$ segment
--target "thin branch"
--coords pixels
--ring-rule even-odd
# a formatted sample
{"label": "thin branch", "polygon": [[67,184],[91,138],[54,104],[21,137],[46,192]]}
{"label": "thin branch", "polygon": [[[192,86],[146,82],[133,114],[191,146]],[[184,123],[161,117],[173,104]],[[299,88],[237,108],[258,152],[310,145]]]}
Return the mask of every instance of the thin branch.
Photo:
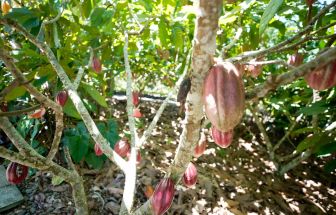
{"label": "thin branch", "polygon": [[9,121],[7,117],[0,117],[0,128],[5,132],[8,137],[19,151],[22,155],[26,156],[34,157],[44,160],[46,159],[38,153],[28,144],[27,143],[17,131],[10,121]]}
{"label": "thin branch", "polygon": [[69,168],[73,170],[76,170],[76,168],[73,162],[72,161],[72,160],[69,150],[68,146],[64,145],[63,144],[63,149],[65,158]]}
{"label": "thin branch", "polygon": [[246,62],[243,64],[254,65],[263,65],[278,64],[276,65],[280,64],[290,69],[292,69],[297,68],[287,63],[286,61],[282,60],[270,60],[268,61],[252,61]]}
{"label": "thin branch", "polygon": [[51,160],[49,161],[34,150],[22,137],[14,127],[9,121],[7,117],[0,117],[0,128],[4,130],[9,139],[16,145],[22,145],[26,150],[22,154],[18,153],[12,152],[3,147],[0,147],[0,156],[15,162],[25,165],[30,166],[43,171],[47,171],[61,177],[66,181],[71,184],[73,192],[73,196],[76,207],[78,214],[88,215],[87,203],[84,189],[83,182],[81,178],[75,170],[70,171],[55,163]]}
{"label": "thin branch", "polygon": [[289,128],[284,136],[274,145],[273,149],[273,153],[279,148],[284,141],[288,138],[290,134],[296,126],[303,116],[303,114],[300,114],[292,124],[290,128]]}
{"label": "thin branch", "polygon": [[61,9],[56,16],[57,17],[52,18],[54,19],[48,20],[43,21],[40,27],[39,33],[38,33],[37,37],[39,40],[42,36],[45,26],[45,25],[52,24],[58,21],[60,18],[64,10],[63,6]]}
{"label": "thin branch", "polygon": [[132,73],[130,67],[128,56],[128,34],[126,30],[124,34],[125,38],[125,42],[123,52],[124,50],[124,58],[125,68],[127,75],[127,86],[126,90],[127,100],[127,105],[128,121],[131,137],[131,152],[128,164],[127,170],[125,173],[125,183],[123,195],[123,199],[121,209],[120,214],[126,213],[124,211],[125,208],[129,213],[131,210],[133,205],[135,189],[136,181],[136,160],[137,152],[136,143],[138,139],[135,128],[135,121],[133,113],[134,106],[132,102]]}
{"label": "thin branch", "polygon": [[310,38],[313,40],[325,40],[336,37],[336,35],[334,34],[330,35],[327,35],[315,37]]}
{"label": "thin branch", "polygon": [[282,166],[279,172],[280,175],[282,175],[284,174],[298,165],[303,161],[307,159],[312,153],[312,151],[310,150],[306,150],[308,151],[305,151],[299,154],[299,156],[298,156],[294,159],[293,159],[288,163],[286,165]]}
{"label": "thin branch", "polygon": [[336,1],[333,1],[332,3],[328,5],[320,11],[319,12],[311,21],[306,27],[297,33],[292,37],[276,45],[269,48],[256,51],[246,52],[240,55],[228,59],[226,60],[234,62],[237,61],[241,61],[249,59],[253,59],[257,57],[262,56],[268,53],[276,52],[280,49],[284,50],[284,47],[298,39],[299,39],[304,35],[308,33],[313,29],[314,25],[315,22],[326,13],[333,7],[336,5]]}
{"label": "thin branch", "polygon": [[80,84],[82,78],[84,74],[84,68],[82,67],[80,67],[76,76],[75,80],[73,84],[74,84],[74,90],[77,90]]}
{"label": "thin branch", "polygon": [[289,84],[301,77],[304,76],[315,69],[315,68],[323,66],[327,64],[336,59],[336,47],[334,47],[329,49],[323,53],[319,55],[313,60],[307,63],[295,68],[288,72],[278,75],[274,75],[269,77],[266,82],[255,87],[253,90],[246,93],[246,100],[249,101],[264,97],[272,90],[274,90],[278,87],[282,85]]}
{"label": "thin branch", "polygon": [[15,88],[19,86],[19,85],[18,81],[15,80],[12,82],[0,92],[0,101],[2,101],[6,98],[4,97]]}
{"label": "thin branch", "polygon": [[[170,167],[166,175],[174,180],[176,185],[179,181],[192,158],[193,151],[199,139],[200,132],[200,128],[202,121],[203,115],[202,97],[201,99],[203,81],[207,73],[213,62],[213,57],[216,52],[216,34],[218,27],[218,21],[223,1],[219,0],[208,1],[206,0],[201,0],[199,1],[194,1],[195,8],[196,6],[201,12],[197,14],[196,20],[192,59],[192,71],[190,75],[191,81],[191,88],[186,100],[186,115],[182,133],[180,136],[179,145],[178,145],[173,163]],[[136,211],[135,214],[139,214],[139,212],[150,212],[151,208],[150,199]]]}
{"label": "thin branch", "polygon": [[28,157],[20,153],[9,150],[2,146],[0,146],[0,157],[4,158],[13,162],[19,163],[19,164],[31,167],[38,169],[42,169],[41,168],[41,167],[45,165],[43,161],[43,160],[38,159],[35,157]]}
{"label": "thin branch", "polygon": [[138,142],[138,147],[141,147],[147,140],[152,133],[153,130],[157,124],[157,123],[165,108],[168,103],[169,100],[172,96],[176,92],[187,73],[189,68],[189,66],[188,66],[191,59],[191,49],[187,55],[186,62],[183,74],[182,75],[176,83],[174,89],[168,94],[166,98],[163,102],[160,107],[157,111],[152,121],[148,127],[145,131],[143,135]]}
{"label": "thin branch", "polygon": [[258,115],[257,114],[258,112],[257,107],[251,107],[251,112],[256,123],[258,128],[262,134],[264,138],[265,144],[266,142],[267,151],[272,161],[275,162],[275,160],[273,148],[272,143],[270,139],[264,126],[260,120]]}
{"label": "thin branch", "polygon": [[224,46],[223,47],[221,52],[223,57],[222,57],[224,60],[225,52],[230,49],[234,46],[241,36],[243,31],[242,27],[239,27],[237,30],[235,35],[233,39],[228,45]]}
{"label": "thin branch", "polygon": [[[55,111],[55,119],[56,123],[53,141],[48,154],[47,159],[48,162],[52,160],[57,152],[58,151],[58,147],[61,139],[62,133],[64,127],[63,120],[63,111],[61,106],[48,98],[41,93],[31,84],[25,84],[24,86],[27,90],[30,93],[41,103],[45,106],[50,107]],[[14,63],[14,61],[8,54],[4,49],[0,49],[0,57],[3,61],[12,74],[17,80],[20,84],[28,82],[27,81],[24,75]]]}
{"label": "thin branch", "polygon": [[0,112],[0,117],[3,116],[15,116],[31,112],[36,110],[42,107],[40,106],[42,105],[37,105],[27,108],[19,110],[12,111],[8,112]]}
{"label": "thin branch", "polygon": [[78,112],[81,116],[89,132],[95,143],[99,145],[103,152],[111,161],[115,162],[118,167],[125,172],[127,167],[126,166],[126,161],[122,158],[115,152],[111,148],[107,140],[102,136],[93,120],[92,119],[84,104],[79,96],[77,92],[73,87],[73,83],[70,80],[62,66],[59,63],[53,52],[48,45],[44,43],[39,41],[24,28],[20,25],[12,20],[6,19],[0,19],[0,23],[8,25],[12,27],[19,32],[40,49],[42,53],[46,55],[49,61],[59,77],[69,94],[69,96],[72,100]]}

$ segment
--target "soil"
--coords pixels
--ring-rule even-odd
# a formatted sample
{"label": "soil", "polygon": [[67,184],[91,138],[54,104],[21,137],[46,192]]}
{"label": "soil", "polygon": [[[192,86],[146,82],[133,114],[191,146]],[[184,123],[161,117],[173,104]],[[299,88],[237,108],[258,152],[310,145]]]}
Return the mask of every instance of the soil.
{"label": "soil", "polygon": [[[235,131],[235,137],[231,146],[226,149],[221,149],[215,145],[209,136],[209,143],[205,154],[193,161],[198,171],[198,181],[195,187],[188,189],[181,184],[177,185],[173,204],[167,214],[272,214],[336,214],[336,174],[323,172],[323,165],[326,161],[313,156],[282,177],[276,174],[275,168],[266,151],[266,147],[259,135],[255,125],[250,123],[247,127],[240,125]],[[141,149],[142,160],[137,169],[138,177],[135,205],[139,206],[147,200],[145,193],[146,186],[154,187],[162,177],[173,159],[181,129],[182,116],[178,116],[178,107],[171,103],[165,110],[147,145]],[[3,214],[15,215],[22,214],[74,214],[75,210],[69,184],[63,183],[55,187],[51,183],[51,174],[37,172],[34,176],[29,177],[18,187],[26,199],[24,203],[16,208]],[[107,161],[104,168],[98,171],[85,169],[80,170],[85,180],[85,185],[88,195],[88,203],[92,214],[118,214],[122,197],[124,182],[124,176],[118,168]],[[138,122],[140,134],[146,128],[161,103],[141,101],[140,109],[144,116]],[[122,134],[126,122],[125,101],[114,99],[111,107],[119,125]]]}

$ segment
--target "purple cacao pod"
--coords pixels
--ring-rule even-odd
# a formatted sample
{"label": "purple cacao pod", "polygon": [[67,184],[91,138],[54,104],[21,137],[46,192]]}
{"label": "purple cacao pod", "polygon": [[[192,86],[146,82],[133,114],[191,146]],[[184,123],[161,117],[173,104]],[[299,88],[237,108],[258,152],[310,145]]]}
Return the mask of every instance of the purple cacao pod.
{"label": "purple cacao pod", "polygon": [[175,186],[173,181],[169,178],[163,178],[156,187],[151,199],[151,204],[153,211],[155,215],[161,215],[165,213],[170,207],[174,197],[175,188],[173,187]]}
{"label": "purple cacao pod", "polygon": [[197,170],[194,164],[193,163],[189,163],[187,168],[183,176],[182,180],[185,186],[190,187],[194,186],[196,184],[197,178]]}
{"label": "purple cacao pod", "polygon": [[28,167],[14,162],[11,162],[8,166],[6,171],[6,175],[7,181],[11,184],[18,184],[20,183],[27,177],[28,173]]}
{"label": "purple cacao pod", "polygon": [[118,154],[119,154],[119,156],[123,157],[127,156],[127,155],[130,151],[130,145],[127,139],[122,139],[120,140],[116,143],[114,147],[114,151]]}
{"label": "purple cacao pod", "polygon": [[309,86],[313,89],[318,90],[324,90],[332,87],[336,85],[336,59],[328,64],[322,67],[316,69],[305,76],[305,80]]}
{"label": "purple cacao pod", "polygon": [[240,121],[242,117],[244,112],[245,96],[243,83],[241,75],[237,69],[232,63],[225,62],[215,64],[209,71],[205,79],[203,89],[203,101],[205,105],[205,112],[208,118],[215,127],[224,132],[233,129]]}
{"label": "purple cacao pod", "polygon": [[214,139],[215,143],[219,146],[223,148],[227,148],[231,143],[233,138],[233,130],[228,130],[230,131],[223,132],[217,129],[213,126],[211,130],[213,139]]}
{"label": "purple cacao pod", "polygon": [[103,152],[98,144],[95,144],[94,147],[94,149],[96,156],[100,156],[103,155]]}
{"label": "purple cacao pod", "polygon": [[58,92],[58,93],[55,99],[56,102],[63,107],[65,104],[68,98],[68,96],[67,91],[62,91]]}

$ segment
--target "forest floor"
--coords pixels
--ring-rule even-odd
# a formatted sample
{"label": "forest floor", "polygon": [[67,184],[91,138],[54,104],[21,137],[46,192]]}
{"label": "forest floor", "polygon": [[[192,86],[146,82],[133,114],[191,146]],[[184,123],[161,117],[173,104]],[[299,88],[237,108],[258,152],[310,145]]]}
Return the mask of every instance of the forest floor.
{"label": "forest floor", "polygon": [[[323,172],[324,159],[312,157],[281,177],[274,172],[275,168],[266,151],[266,147],[254,125],[250,123],[252,127],[246,128],[242,125],[237,128],[235,137],[231,146],[226,149],[221,149],[212,142],[209,143],[205,154],[193,161],[198,171],[198,182],[194,188],[188,189],[181,184],[177,185],[173,204],[167,214],[271,214],[336,214],[336,174]],[[162,177],[173,159],[178,142],[178,138],[181,132],[181,119],[178,115],[178,108],[174,105],[168,105],[163,114],[147,145],[141,150],[142,160],[137,169],[138,176],[135,206],[139,206],[147,200],[145,193],[146,186],[155,186]],[[26,179],[24,183],[18,186],[25,198],[23,204],[3,214],[17,215],[22,214],[74,214],[74,207],[71,195],[70,185],[63,183],[57,186],[51,185],[51,175],[46,173],[38,173]],[[98,171],[88,170],[81,171],[84,176],[91,214],[118,214],[124,185],[124,176],[116,166],[107,161],[104,169]],[[150,103],[142,101],[140,109],[144,116],[140,121],[143,128],[139,129],[141,133],[153,117],[160,103]],[[122,133],[126,121],[125,106],[125,101],[113,100],[112,110],[119,124],[119,129]]]}

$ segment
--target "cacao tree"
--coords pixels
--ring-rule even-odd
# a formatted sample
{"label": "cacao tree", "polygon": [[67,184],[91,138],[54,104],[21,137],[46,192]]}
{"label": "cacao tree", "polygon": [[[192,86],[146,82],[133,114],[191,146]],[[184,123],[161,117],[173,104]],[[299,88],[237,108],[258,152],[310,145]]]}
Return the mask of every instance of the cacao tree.
{"label": "cacao tree", "polygon": [[[10,183],[20,183],[27,177],[29,167],[42,171],[46,171],[70,184],[77,214],[88,214],[87,196],[78,167],[85,161],[91,168],[101,168],[107,159],[125,174],[125,183],[120,214],[162,214],[168,211],[173,201],[176,187],[181,181],[188,187],[194,186],[197,180],[197,163],[190,163],[194,155],[197,159],[203,154],[209,141],[223,148],[234,145],[235,129],[241,125],[247,127],[247,119],[251,117],[263,139],[266,151],[276,167],[276,172],[282,175],[295,167],[312,155],[325,156],[335,152],[335,87],[336,83],[335,10],[336,1],[223,1],[219,0],[207,1],[81,1],[77,0],[43,1],[11,1],[3,0],[1,5],[0,28],[0,97],[1,101],[0,127],[10,140],[13,147],[0,146],[0,157],[8,160],[7,178]],[[148,201],[139,207],[134,206],[137,178],[137,165],[144,158],[140,151],[150,144],[148,140],[170,98],[176,96],[185,118],[173,161],[154,190],[148,189],[147,193]],[[138,120],[147,117],[142,112],[142,96],[146,94],[160,93],[165,99],[148,126],[140,136]],[[113,116],[114,111],[109,108],[113,93],[124,90],[127,101],[127,136],[118,132],[117,121]],[[44,146],[35,136],[47,124],[52,132],[52,141]],[[295,148],[288,154],[278,153],[279,149],[292,142]],[[326,170],[333,171],[336,166],[335,158],[325,165]],[[281,138],[275,141],[270,138],[271,132],[281,134]],[[64,162],[57,162],[55,156],[64,153]],[[261,120],[263,116],[269,116],[270,121]],[[96,122],[101,116],[107,120]]]}

